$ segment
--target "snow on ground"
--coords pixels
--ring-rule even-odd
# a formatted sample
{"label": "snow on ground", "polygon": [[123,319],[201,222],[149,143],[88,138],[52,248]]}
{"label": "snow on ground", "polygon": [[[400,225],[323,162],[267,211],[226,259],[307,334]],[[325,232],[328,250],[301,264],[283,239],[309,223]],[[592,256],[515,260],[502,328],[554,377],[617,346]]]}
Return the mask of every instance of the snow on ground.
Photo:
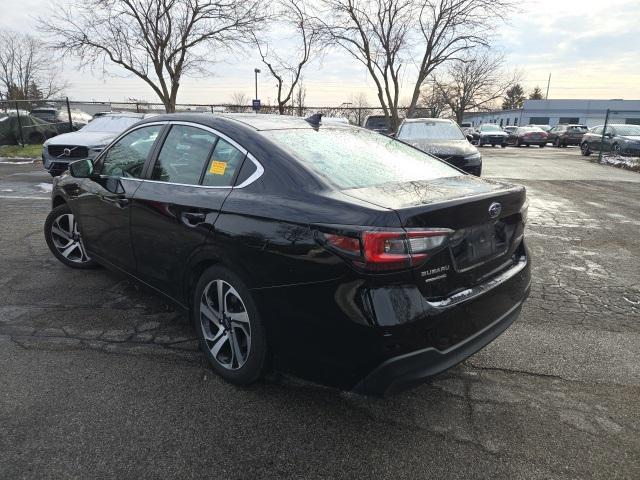
{"label": "snow on ground", "polygon": [[619,155],[604,155],[600,161],[602,164],[630,170],[635,171],[640,173],[640,159],[631,157],[626,157]]}

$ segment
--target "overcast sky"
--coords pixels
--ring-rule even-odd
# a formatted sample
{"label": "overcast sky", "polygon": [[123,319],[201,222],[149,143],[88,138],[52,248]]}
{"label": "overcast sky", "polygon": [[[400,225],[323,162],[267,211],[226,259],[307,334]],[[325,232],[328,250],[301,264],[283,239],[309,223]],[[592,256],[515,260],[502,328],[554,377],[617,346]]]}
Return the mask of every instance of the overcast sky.
{"label": "overcast sky", "polygon": [[[549,98],[640,99],[640,42],[637,37],[640,17],[640,0],[528,0],[521,3],[522,11],[499,30],[496,43],[507,55],[508,68],[522,70],[526,92],[538,85],[545,91],[548,75],[552,74]],[[373,105],[376,95],[363,67],[340,52],[331,52],[320,62],[314,62],[304,74],[307,91],[306,105],[338,105],[363,91]],[[248,51],[239,61],[231,59],[214,67],[212,75],[205,78],[183,78],[178,101],[184,103],[228,103],[233,92],[240,91],[253,98],[253,68],[261,65],[258,59]],[[61,66],[62,76],[71,83],[67,93],[73,99],[123,101],[130,97],[141,98],[154,102],[158,101],[151,90],[140,80],[130,77],[101,78],[99,74],[78,71],[73,61],[66,60]],[[38,32],[34,15],[47,15],[49,0],[0,0],[0,28]],[[264,72],[259,78],[259,95],[264,102],[275,95],[274,82]],[[403,78],[403,97],[409,98],[412,76],[408,70]]]}

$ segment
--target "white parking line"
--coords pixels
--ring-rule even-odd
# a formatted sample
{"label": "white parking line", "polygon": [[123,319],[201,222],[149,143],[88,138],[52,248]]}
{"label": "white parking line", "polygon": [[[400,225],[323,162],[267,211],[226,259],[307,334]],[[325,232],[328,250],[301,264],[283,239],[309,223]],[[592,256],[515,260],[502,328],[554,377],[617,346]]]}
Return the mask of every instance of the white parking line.
{"label": "white parking line", "polygon": [[23,196],[16,196],[0,195],[0,199],[20,199],[41,200],[52,200],[48,197],[43,197]]}

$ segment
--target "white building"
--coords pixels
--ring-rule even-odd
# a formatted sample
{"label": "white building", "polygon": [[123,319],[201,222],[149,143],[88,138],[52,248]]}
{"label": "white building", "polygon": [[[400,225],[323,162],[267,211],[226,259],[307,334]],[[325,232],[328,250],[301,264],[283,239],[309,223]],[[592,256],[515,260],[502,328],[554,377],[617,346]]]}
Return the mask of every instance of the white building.
{"label": "white building", "polygon": [[550,100],[525,100],[523,108],[514,110],[501,110],[485,112],[469,112],[464,114],[464,122],[470,122],[475,126],[485,123],[494,123],[503,126],[537,124],[554,126],[560,124],[584,124],[590,127],[604,124],[607,109],[610,110],[609,123],[640,124],[640,100],[591,100],[569,99],[552,99]]}

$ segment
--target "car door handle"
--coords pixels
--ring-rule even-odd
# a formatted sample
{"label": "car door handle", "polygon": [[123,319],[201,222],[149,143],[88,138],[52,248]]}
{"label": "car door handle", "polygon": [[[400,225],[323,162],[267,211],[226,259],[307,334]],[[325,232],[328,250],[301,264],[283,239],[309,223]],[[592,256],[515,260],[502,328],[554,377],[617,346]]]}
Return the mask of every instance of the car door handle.
{"label": "car door handle", "polygon": [[183,212],[182,215],[183,220],[190,225],[194,225],[202,223],[206,220],[206,214],[201,212]]}

